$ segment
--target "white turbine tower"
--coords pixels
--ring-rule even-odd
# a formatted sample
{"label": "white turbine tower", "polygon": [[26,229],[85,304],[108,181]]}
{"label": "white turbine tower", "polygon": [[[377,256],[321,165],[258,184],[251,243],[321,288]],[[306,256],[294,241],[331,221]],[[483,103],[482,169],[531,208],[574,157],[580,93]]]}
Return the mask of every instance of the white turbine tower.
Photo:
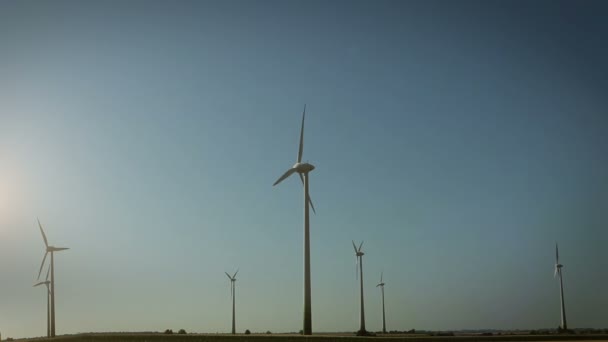
{"label": "white turbine tower", "polygon": [[376,285],[376,287],[380,287],[381,291],[382,301],[382,319],[383,327],[382,331],[385,335],[386,334],[386,330],[385,311],[385,307],[384,292],[384,288],[385,284],[383,281],[383,272],[381,272],[381,274],[380,283]]}
{"label": "white turbine tower", "polygon": [[46,279],[44,282],[40,282],[32,286],[35,287],[42,285],[45,285],[46,289],[47,305],[46,309],[47,319],[47,337],[51,337],[51,322],[50,303],[51,295],[49,286],[50,284],[49,277],[50,265],[47,270]]}
{"label": "white turbine tower", "polygon": [[312,335],[311,290],[310,252],[309,214],[309,204],[314,213],[315,210],[309,195],[309,180],[308,173],[316,168],[307,162],[302,164],[304,124],[306,106],[304,106],[302,120],[298,153],[296,163],[281,176],[273,185],[274,186],[280,183],[294,173],[298,173],[304,186],[304,303],[303,326],[303,335]]}
{"label": "white turbine tower", "polygon": [[555,266],[554,277],[559,276],[560,286],[560,291],[561,313],[561,324],[560,326],[562,330],[567,330],[567,326],[565,306],[564,298],[563,285],[563,278],[562,271],[563,265],[559,263],[559,257],[558,246],[556,242],[556,261]]}
{"label": "white turbine tower", "polygon": [[360,281],[360,329],[357,333],[358,336],[364,336],[368,334],[365,328],[364,300],[363,287],[362,258],[364,254],[362,251],[363,240],[357,249],[356,244],[352,240],[353,247],[356,253],[356,258],[357,262],[356,266],[358,266],[358,270],[357,270],[360,275],[359,279]]}
{"label": "white turbine tower", "polygon": [[45,252],[40,268],[38,278],[39,279],[46,260],[47,255],[50,253],[50,271],[51,275],[50,284],[50,312],[51,314],[50,321],[51,319],[50,337],[55,337],[55,299],[54,292],[55,288],[54,275],[54,252],[58,252],[63,250],[67,250],[69,248],[49,246],[47,238],[44,232],[39,220],[38,219],[38,223],[46,248]]}
{"label": "white turbine tower", "polygon": [[230,280],[231,282],[231,288],[232,308],[232,334],[236,334],[235,315],[235,288],[236,276],[239,270],[237,268],[237,270],[233,276],[230,276],[226,271],[225,273]]}

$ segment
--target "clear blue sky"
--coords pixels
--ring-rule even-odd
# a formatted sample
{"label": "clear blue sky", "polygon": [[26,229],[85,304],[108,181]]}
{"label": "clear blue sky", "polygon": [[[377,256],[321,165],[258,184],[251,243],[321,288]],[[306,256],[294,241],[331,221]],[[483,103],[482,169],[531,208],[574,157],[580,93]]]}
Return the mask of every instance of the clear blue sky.
{"label": "clear blue sky", "polygon": [[126,1],[1,1],[0,8],[0,330],[4,338],[45,335],[44,290],[32,288],[44,250],[35,217],[40,217],[51,243],[72,248],[56,256],[57,332],[164,330],[168,328],[202,332],[229,332],[230,324],[229,282],[223,272],[240,268],[237,286],[237,331],[299,331],[302,317],[302,189],[296,177],[272,188],[272,183],[295,162],[301,110],[308,103],[304,158],[318,167],[311,175],[311,192],[318,214],[312,217],[313,330],[318,331],[356,331],[359,318],[352,240],[365,240],[364,274],[368,329],[381,329],[379,275],[385,270],[388,329],[540,328],[559,325],[559,285],[553,277],[554,242],[560,243],[570,327],[608,327],[608,66],[608,4],[604,1]]}

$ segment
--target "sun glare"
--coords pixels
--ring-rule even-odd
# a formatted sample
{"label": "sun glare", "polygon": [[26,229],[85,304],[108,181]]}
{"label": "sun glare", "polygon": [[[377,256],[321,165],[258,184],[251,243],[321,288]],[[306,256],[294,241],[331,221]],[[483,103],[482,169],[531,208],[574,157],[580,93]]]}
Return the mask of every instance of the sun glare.
{"label": "sun glare", "polygon": [[[19,189],[21,182],[19,174],[14,168],[6,167],[0,168],[0,235],[6,230],[1,228],[11,221],[21,203],[22,195]],[[8,165],[6,164],[2,163],[4,165]]]}

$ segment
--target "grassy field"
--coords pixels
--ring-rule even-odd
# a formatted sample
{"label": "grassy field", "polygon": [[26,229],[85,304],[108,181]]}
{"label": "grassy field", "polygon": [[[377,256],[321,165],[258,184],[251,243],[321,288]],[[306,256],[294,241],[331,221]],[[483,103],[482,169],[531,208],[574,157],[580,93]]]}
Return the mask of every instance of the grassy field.
{"label": "grassy field", "polygon": [[[85,334],[58,336],[52,341],[71,342],[159,342],[163,341],[178,342],[302,342],[359,342],[363,339],[381,340],[393,342],[401,341],[408,342],[481,342],[488,341],[492,342],[511,341],[587,341],[591,340],[608,342],[608,335],[510,335],[488,336],[473,335],[451,336],[396,335],[381,335],[374,337],[358,337],[350,335],[328,334],[322,334],[310,336],[279,334],[268,335],[264,334],[241,335],[205,334],[168,335],[157,333],[159,334],[103,334]],[[42,341],[47,339],[41,338],[20,340],[18,341]]]}

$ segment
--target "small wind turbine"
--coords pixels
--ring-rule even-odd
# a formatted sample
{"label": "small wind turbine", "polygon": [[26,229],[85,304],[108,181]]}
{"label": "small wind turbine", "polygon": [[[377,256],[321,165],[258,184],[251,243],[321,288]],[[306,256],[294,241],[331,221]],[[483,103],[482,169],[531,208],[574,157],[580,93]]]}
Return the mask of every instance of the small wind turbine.
{"label": "small wind turbine", "polygon": [[309,204],[314,213],[315,210],[309,195],[309,182],[308,173],[316,168],[307,162],[302,164],[304,124],[306,106],[304,106],[300,136],[299,148],[296,163],[281,176],[273,185],[274,186],[280,183],[294,173],[298,173],[304,186],[304,302],[303,335],[312,335],[311,292],[310,250],[309,215]]}
{"label": "small wind turbine", "polygon": [[47,271],[46,275],[46,279],[44,282],[40,282],[32,286],[35,287],[42,285],[45,285],[46,289],[47,301],[47,306],[46,310],[47,318],[47,337],[51,337],[51,328],[50,321],[51,317],[50,310],[50,298],[51,298],[49,286],[50,284],[49,277],[50,265]]}
{"label": "small wind turbine", "polygon": [[376,285],[376,287],[380,287],[381,291],[382,299],[382,317],[383,327],[382,331],[385,335],[386,334],[386,330],[385,313],[385,307],[384,292],[384,288],[385,284],[383,281],[383,272],[381,272],[381,274],[380,283]]}
{"label": "small wind turbine", "polygon": [[235,288],[236,276],[238,272],[238,268],[237,270],[233,276],[230,276],[226,271],[225,273],[230,280],[231,282],[231,288],[232,308],[232,334],[236,334],[235,315]]}
{"label": "small wind turbine", "polygon": [[556,242],[556,261],[555,266],[554,277],[555,277],[559,275],[560,287],[561,312],[561,324],[560,326],[562,330],[567,330],[566,314],[565,307],[564,299],[563,284],[563,278],[562,271],[563,265],[559,263],[559,257],[558,246]]}
{"label": "small wind turbine", "polygon": [[362,262],[362,258],[364,254],[362,251],[363,240],[357,249],[356,244],[352,240],[353,247],[356,253],[356,257],[358,269],[358,273],[361,273],[359,278],[360,282],[360,329],[356,335],[363,336],[367,335],[365,327],[364,301],[363,288],[363,281]]}
{"label": "small wind turbine", "polygon": [[67,250],[69,248],[49,246],[47,238],[44,232],[41,224],[38,219],[38,223],[45,245],[46,249],[40,268],[38,278],[39,279],[46,260],[47,255],[50,253],[50,271],[51,275],[50,284],[50,294],[51,298],[50,302],[51,322],[50,337],[55,337],[55,300],[54,291],[55,287],[54,278],[54,252],[58,252],[63,250]]}

